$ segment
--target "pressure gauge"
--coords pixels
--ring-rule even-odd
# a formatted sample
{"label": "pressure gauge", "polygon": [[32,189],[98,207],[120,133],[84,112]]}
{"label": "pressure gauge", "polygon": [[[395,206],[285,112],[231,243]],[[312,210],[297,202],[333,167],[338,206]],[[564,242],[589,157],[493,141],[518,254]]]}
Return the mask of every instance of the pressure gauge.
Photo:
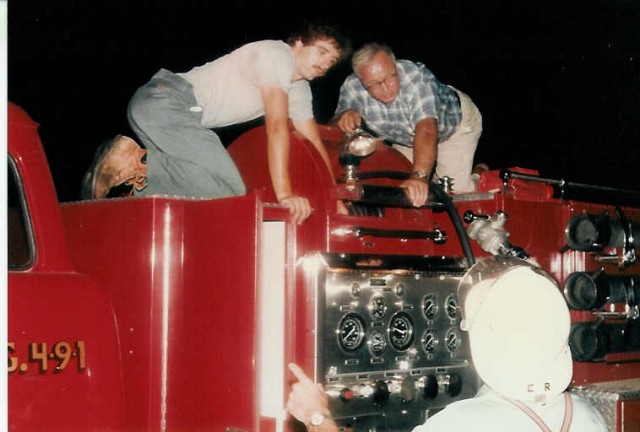
{"label": "pressure gauge", "polygon": [[437,299],[435,295],[429,295],[424,298],[423,303],[423,314],[427,320],[433,320],[437,315],[439,311],[439,306],[437,302]]}
{"label": "pressure gauge", "polygon": [[361,346],[365,339],[365,325],[363,320],[357,313],[348,313],[340,321],[336,331],[338,338],[338,343],[342,349],[349,352],[357,350]]}
{"label": "pressure gauge", "polygon": [[375,356],[379,356],[385,351],[387,343],[386,341],[384,332],[380,330],[374,330],[370,335],[368,342],[370,352]]}
{"label": "pressure gauge", "polygon": [[391,343],[395,349],[402,351],[408,348],[411,344],[413,340],[413,332],[414,330],[413,323],[410,316],[403,312],[398,312],[390,319],[388,331],[389,331],[389,336]]}
{"label": "pressure gauge", "polygon": [[456,328],[452,327],[447,332],[445,336],[445,341],[447,349],[452,353],[457,352],[460,348],[462,344],[462,340],[460,332]]}
{"label": "pressure gauge", "polygon": [[436,333],[432,330],[426,330],[423,334],[421,340],[421,344],[424,350],[428,354],[433,354],[437,349],[439,343],[439,339]]}
{"label": "pressure gauge", "polygon": [[451,294],[445,299],[445,304],[446,312],[450,319],[454,320],[458,318],[459,314],[459,304],[457,296],[455,294]]}
{"label": "pressure gauge", "polygon": [[386,313],[387,309],[387,305],[386,305],[384,297],[380,296],[376,296],[372,298],[370,305],[370,312],[373,319],[382,319]]}

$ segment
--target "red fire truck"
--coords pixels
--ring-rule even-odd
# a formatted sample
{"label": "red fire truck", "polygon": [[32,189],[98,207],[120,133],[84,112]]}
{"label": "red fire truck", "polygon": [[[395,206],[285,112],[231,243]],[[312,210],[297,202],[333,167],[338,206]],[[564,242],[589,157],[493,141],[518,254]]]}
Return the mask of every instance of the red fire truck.
{"label": "red fire truck", "polygon": [[[638,323],[640,272],[633,235],[640,231],[640,204],[635,193],[542,178],[533,170],[516,168],[482,173],[476,194],[452,194],[445,183],[431,186],[433,196],[423,208],[411,208],[399,184],[408,174],[411,164],[392,148],[376,142],[371,153],[350,152],[343,134],[323,125],[322,136],[333,162],[337,185],[312,145],[292,131],[291,176],[299,194],[309,197],[315,212],[300,226],[290,222],[287,210],[276,204],[267,169],[265,129],[260,125],[241,135],[228,148],[250,191],[244,196],[221,199],[164,196],[115,198],[59,204],[35,121],[22,109],[9,102],[8,179],[8,377],[9,429],[13,431],[300,431],[305,427],[287,416],[285,405],[292,379],[285,365],[295,361],[327,389],[335,419],[344,430],[408,431],[451,402],[473,396],[480,384],[469,355],[467,336],[461,329],[457,284],[476,259],[494,254],[532,257],[553,276],[571,308],[574,369],[571,391],[581,392],[599,408],[613,432],[640,431],[640,339]],[[349,203],[350,215],[335,213],[335,199]],[[589,199],[570,198],[571,188],[586,195]],[[541,309],[540,321],[550,318]]]}

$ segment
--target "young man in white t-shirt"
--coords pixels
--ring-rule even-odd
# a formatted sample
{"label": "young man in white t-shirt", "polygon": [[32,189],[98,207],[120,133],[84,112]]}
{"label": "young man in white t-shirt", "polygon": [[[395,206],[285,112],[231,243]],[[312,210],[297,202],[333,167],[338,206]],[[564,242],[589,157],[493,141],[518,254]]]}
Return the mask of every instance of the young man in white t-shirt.
{"label": "young man in white t-shirt", "polygon": [[[320,138],[312,107],[312,97],[309,81],[324,75],[329,69],[350,53],[350,41],[335,27],[327,24],[307,23],[304,29],[285,40],[265,40],[248,43],[221,57],[183,73],[177,73],[161,69],[133,95],[128,108],[129,123],[146,151],[146,165],[140,163],[141,152],[132,151],[130,142],[123,144],[122,139],[109,142],[101,148],[83,180],[83,198],[100,198],[106,196],[110,188],[125,181],[133,182],[135,195],[163,194],[209,198],[242,195],[247,191],[236,167],[217,134],[212,129],[244,123],[264,116],[267,134],[269,169],[275,194],[279,203],[289,208],[294,222],[301,223],[313,211],[307,198],[296,194],[289,176],[289,123],[315,146],[331,170],[327,153]],[[117,156],[127,153],[129,164],[116,163]]]}

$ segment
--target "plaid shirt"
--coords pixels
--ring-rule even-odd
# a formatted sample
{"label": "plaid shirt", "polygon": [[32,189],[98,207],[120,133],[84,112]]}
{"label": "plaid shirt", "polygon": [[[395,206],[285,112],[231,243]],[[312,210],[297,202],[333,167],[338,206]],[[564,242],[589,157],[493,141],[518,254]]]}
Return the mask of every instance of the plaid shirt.
{"label": "plaid shirt", "polygon": [[426,68],[423,64],[406,60],[397,60],[396,65],[400,83],[399,93],[393,102],[385,104],[375,99],[369,94],[355,74],[351,74],[342,85],[336,110],[336,115],[348,109],[359,111],[368,128],[380,136],[395,143],[411,147],[415,134],[415,127],[420,120],[427,118],[437,118],[439,141],[445,140],[452,135],[461,120],[462,115],[458,95],[454,89],[440,82],[431,71]]}

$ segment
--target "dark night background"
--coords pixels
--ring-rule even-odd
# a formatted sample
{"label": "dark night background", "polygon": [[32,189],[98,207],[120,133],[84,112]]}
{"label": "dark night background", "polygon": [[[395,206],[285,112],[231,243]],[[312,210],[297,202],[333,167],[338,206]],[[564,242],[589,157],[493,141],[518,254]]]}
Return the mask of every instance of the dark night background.
{"label": "dark night background", "polygon": [[[483,113],[484,131],[475,157],[494,168],[521,167],[538,169],[543,177],[640,191],[640,153],[636,149],[640,142],[640,0],[595,0],[543,2],[448,0],[378,1],[316,1],[238,0],[223,4],[213,0],[92,0],[88,1],[10,0],[8,20],[8,98],[23,107],[41,126],[41,134],[61,201],[78,200],[80,179],[100,142],[119,133],[131,134],[125,117],[129,97],[161,67],[180,72],[219,56],[244,43],[265,38],[283,38],[306,17],[329,16],[341,22],[357,46],[371,39],[389,44],[399,57],[424,62],[441,80],[469,94]],[[312,84],[318,121],[328,122],[337,101],[339,85],[351,70],[347,62]],[[243,127],[223,132],[223,138],[230,141]]]}

